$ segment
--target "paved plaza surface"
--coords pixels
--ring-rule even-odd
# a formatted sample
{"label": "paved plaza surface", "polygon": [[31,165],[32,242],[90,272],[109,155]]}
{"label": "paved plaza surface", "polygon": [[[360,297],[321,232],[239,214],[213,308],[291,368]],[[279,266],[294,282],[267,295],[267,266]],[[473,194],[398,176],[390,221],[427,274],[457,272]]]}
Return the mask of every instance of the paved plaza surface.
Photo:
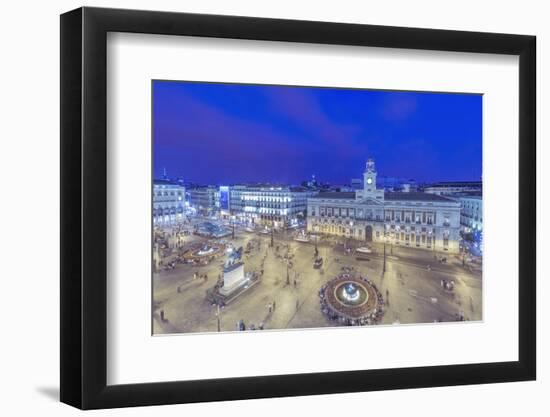
{"label": "paved plaza surface", "polygon": [[[153,334],[207,332],[226,331],[236,331],[238,321],[243,320],[247,329],[253,324],[257,329],[262,323],[264,329],[339,327],[339,322],[329,320],[322,314],[319,301],[319,290],[327,281],[342,273],[346,267],[354,274],[365,276],[377,286],[387,305],[380,324],[399,324],[445,322],[456,321],[462,316],[465,320],[478,321],[482,319],[482,285],[481,266],[465,262],[458,256],[404,247],[386,245],[386,271],[383,273],[384,247],[380,244],[368,243],[374,253],[358,254],[353,249],[366,243],[340,238],[322,237],[317,246],[320,255],[324,260],[322,269],[314,269],[315,243],[294,241],[292,232],[274,233],[272,247],[270,234],[253,233],[236,227],[234,240],[231,235],[223,239],[236,248],[249,245],[253,248],[243,256],[245,271],[258,272],[263,271],[260,282],[219,310],[206,300],[206,292],[214,286],[222,272],[225,256],[218,257],[207,265],[179,264],[173,269],[153,273]],[[185,236],[182,250],[203,242],[213,242],[217,240],[193,235]],[[441,280],[454,281],[454,291],[445,291],[441,285]],[[292,266],[287,269],[286,254],[291,257]],[[442,257],[446,257],[446,263],[438,261]],[[205,275],[209,278],[194,278]]]}

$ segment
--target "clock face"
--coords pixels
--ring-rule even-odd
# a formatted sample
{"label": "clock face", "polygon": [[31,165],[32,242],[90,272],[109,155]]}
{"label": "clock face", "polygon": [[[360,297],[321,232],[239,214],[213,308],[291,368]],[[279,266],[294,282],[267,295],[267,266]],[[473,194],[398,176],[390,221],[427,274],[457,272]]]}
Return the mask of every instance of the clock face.
{"label": "clock face", "polygon": [[370,184],[368,185],[372,184],[372,178],[368,177],[370,178],[367,178],[367,184]]}

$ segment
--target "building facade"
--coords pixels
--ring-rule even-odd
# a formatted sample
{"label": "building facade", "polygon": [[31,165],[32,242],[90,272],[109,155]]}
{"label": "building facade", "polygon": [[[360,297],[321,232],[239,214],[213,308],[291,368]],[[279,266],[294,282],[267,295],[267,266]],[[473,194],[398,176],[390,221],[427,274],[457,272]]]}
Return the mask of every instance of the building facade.
{"label": "building facade", "polygon": [[217,205],[218,188],[213,186],[199,186],[188,189],[189,206],[195,209],[199,215],[210,215],[217,210]]}
{"label": "building facade", "polygon": [[470,252],[476,255],[481,255],[483,252],[483,204],[482,195],[465,195],[458,197],[461,205],[461,228],[464,240],[473,243],[470,247]]}
{"label": "building facade", "polygon": [[308,198],[316,194],[318,191],[313,191],[303,187],[281,186],[269,185],[239,185],[231,186],[229,192],[229,201],[227,206],[231,214],[241,221],[256,225],[264,225],[277,228],[294,227],[305,220]]}
{"label": "building facade", "polygon": [[308,232],[341,236],[368,242],[384,242],[400,246],[458,253],[460,236],[460,202],[440,195],[418,192],[387,192],[376,186],[377,175],[374,160],[368,160],[363,177],[363,189],[352,192],[323,192],[308,199],[307,220],[307,228]]}
{"label": "building facade", "polygon": [[153,211],[152,213],[154,225],[167,225],[176,223],[179,221],[183,220],[185,205],[185,188],[181,185],[165,179],[153,180]]}
{"label": "building facade", "polygon": [[441,182],[429,185],[424,188],[424,192],[439,195],[454,195],[464,193],[482,193],[482,181],[463,181],[461,182]]}
{"label": "building facade", "polygon": [[483,228],[483,212],[482,195],[470,195],[468,196],[463,196],[457,197],[461,205],[461,222],[462,231],[468,233],[472,233],[476,231],[482,232]]}

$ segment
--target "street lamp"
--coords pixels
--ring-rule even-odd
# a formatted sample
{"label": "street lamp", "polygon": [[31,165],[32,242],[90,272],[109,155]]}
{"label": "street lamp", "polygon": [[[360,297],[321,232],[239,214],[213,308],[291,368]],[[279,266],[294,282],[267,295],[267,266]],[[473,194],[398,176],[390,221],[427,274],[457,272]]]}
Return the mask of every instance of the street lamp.
{"label": "street lamp", "polygon": [[384,241],[383,252],[383,274],[385,274],[386,270],[386,247],[387,235],[385,231]]}
{"label": "street lamp", "polygon": [[[387,272],[386,271],[386,257],[387,259],[386,250],[386,246],[390,238],[389,225],[385,224],[384,227],[384,233],[383,237],[384,237],[383,241],[384,245],[384,256],[383,269],[383,273]],[[393,250],[391,245],[391,252],[393,255]]]}
{"label": "street lamp", "polygon": [[220,305],[218,304],[216,305],[217,307],[216,315],[217,319],[217,331],[220,332],[221,332],[221,318]]}
{"label": "street lamp", "polygon": [[287,263],[287,279],[286,281],[287,285],[290,285],[289,271],[288,260]]}

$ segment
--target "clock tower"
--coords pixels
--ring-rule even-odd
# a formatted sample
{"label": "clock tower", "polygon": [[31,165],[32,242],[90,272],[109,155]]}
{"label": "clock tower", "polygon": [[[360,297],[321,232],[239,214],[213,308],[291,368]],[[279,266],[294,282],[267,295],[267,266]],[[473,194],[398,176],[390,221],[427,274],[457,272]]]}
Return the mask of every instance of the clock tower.
{"label": "clock tower", "polygon": [[376,190],[376,183],[377,173],[375,167],[375,162],[371,159],[367,159],[365,171],[363,175],[364,177],[364,197],[370,196],[374,197]]}
{"label": "clock tower", "polygon": [[365,170],[363,174],[363,190],[356,190],[356,199],[361,200],[375,200],[383,202],[384,200],[384,188],[377,189],[377,174],[374,160],[369,158],[366,163]]}

